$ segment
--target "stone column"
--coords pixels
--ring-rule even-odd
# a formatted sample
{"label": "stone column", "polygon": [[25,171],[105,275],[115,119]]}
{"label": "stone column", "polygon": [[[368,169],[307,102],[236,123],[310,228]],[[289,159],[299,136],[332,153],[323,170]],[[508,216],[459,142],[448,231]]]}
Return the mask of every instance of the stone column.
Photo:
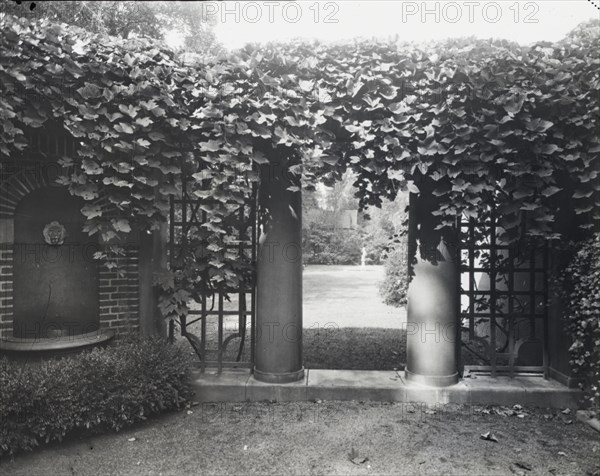
{"label": "stone column", "polygon": [[271,159],[271,164],[262,167],[259,194],[259,215],[262,221],[258,253],[256,335],[254,378],[259,381],[275,383],[286,383],[300,380],[305,376],[302,359],[302,210],[301,191],[287,190],[291,185],[299,187],[299,181],[291,176],[288,169],[290,162],[284,158],[276,157]]}
{"label": "stone column", "polygon": [[432,212],[435,208],[435,197],[427,193],[422,185],[419,198],[414,194],[410,195],[409,249],[416,258],[411,267],[414,274],[410,283],[408,293],[407,324],[407,356],[406,377],[407,381],[438,387],[453,385],[458,382],[458,353],[460,349],[460,324],[458,312],[459,288],[459,276],[456,247],[457,233],[443,235],[435,229]]}

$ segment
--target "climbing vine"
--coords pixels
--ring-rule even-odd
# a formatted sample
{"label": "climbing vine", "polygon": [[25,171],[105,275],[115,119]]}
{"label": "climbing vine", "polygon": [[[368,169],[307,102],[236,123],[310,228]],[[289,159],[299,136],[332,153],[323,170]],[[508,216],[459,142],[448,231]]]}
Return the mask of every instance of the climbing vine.
{"label": "climbing vine", "polygon": [[[435,212],[440,230],[452,226],[457,214],[480,217],[495,208],[503,234],[498,238],[510,244],[525,235],[560,238],[552,223],[558,206],[573,208],[583,229],[593,228],[600,221],[600,139],[597,128],[600,118],[600,40],[597,21],[583,25],[562,41],[524,47],[504,41],[455,40],[419,46],[367,40],[335,45],[306,42],[250,46],[207,64],[186,67],[165,45],[146,39],[122,40],[44,21],[32,22],[7,16],[2,21],[0,81],[1,161],[20,158],[27,154],[26,129],[57,122],[79,142],[74,156],[58,158],[65,169],[61,182],[85,201],[86,231],[118,244],[135,222],[142,230],[155,228],[167,220],[169,197],[181,196],[182,176],[194,177],[188,192],[199,199],[208,220],[190,240],[194,253],[185,260],[183,274],[169,276],[161,283],[170,296],[163,309],[168,316],[186,313],[186,304],[199,282],[233,288],[240,278],[240,267],[220,244],[229,233],[228,218],[249,200],[264,168],[278,170],[277,158],[292,159],[289,171],[309,186],[317,180],[333,181],[352,168],[361,205],[379,205],[382,197],[393,199],[399,189],[437,196],[439,205]],[[101,196],[114,208],[109,214],[98,201]],[[299,190],[299,184],[290,181],[291,190]]]}
{"label": "climbing vine", "polygon": [[560,275],[559,281],[562,298],[565,305],[564,318],[566,322],[566,329],[571,339],[572,343],[569,350],[571,357],[570,363],[576,376],[582,379],[581,387],[586,391],[586,396],[589,402],[596,411],[600,410],[600,234],[579,244],[570,262]]}

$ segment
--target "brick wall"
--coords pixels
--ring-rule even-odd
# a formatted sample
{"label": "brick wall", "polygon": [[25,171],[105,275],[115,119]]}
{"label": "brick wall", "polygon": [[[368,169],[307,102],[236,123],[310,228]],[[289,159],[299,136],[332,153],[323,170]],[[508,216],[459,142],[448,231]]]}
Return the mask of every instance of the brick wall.
{"label": "brick wall", "polygon": [[8,336],[12,335],[13,309],[13,252],[12,245],[0,245],[0,337]]}
{"label": "brick wall", "polygon": [[100,329],[113,329],[118,336],[130,332],[139,332],[139,311],[138,250],[133,247],[127,247],[124,255],[116,258],[117,268],[109,269],[101,263],[99,270],[99,303]]}

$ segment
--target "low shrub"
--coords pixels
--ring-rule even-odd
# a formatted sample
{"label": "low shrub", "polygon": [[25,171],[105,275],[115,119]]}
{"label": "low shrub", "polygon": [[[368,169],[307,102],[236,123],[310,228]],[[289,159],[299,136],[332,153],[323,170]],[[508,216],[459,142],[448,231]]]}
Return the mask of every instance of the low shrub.
{"label": "low shrub", "polygon": [[407,305],[407,297],[409,281],[408,259],[406,243],[408,230],[408,225],[406,221],[400,228],[399,232],[388,242],[387,253],[384,259],[384,264],[385,276],[384,281],[380,283],[379,290],[381,296],[386,304],[398,307]]}
{"label": "low shrub", "polygon": [[3,359],[0,363],[0,454],[12,454],[21,450],[30,450],[40,444],[63,439],[66,434],[74,430],[81,429],[97,432],[108,430],[119,430],[125,426],[145,419],[149,415],[170,410],[180,409],[191,398],[191,388],[189,382],[189,359],[179,349],[158,339],[130,338],[118,345],[103,349],[98,348],[75,355],[41,362],[24,364]]}
{"label": "low shrub", "polygon": [[596,234],[594,237],[579,244],[576,252],[570,262],[562,273],[559,280],[562,290],[562,296],[565,307],[564,316],[567,322],[566,329],[573,343],[569,349],[571,358],[570,362],[574,373],[583,380],[582,387],[590,404],[597,413],[600,409],[600,234]]}
{"label": "low shrub", "polygon": [[384,262],[385,278],[380,284],[379,290],[380,294],[386,304],[398,307],[407,305],[407,294],[409,281],[408,276],[408,272],[406,252],[404,249],[398,248],[390,251]]}

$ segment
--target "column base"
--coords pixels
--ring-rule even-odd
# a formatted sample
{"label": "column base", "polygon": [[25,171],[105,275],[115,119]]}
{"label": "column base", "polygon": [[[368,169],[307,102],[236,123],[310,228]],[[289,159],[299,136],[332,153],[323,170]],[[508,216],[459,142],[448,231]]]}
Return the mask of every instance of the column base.
{"label": "column base", "polygon": [[459,380],[459,376],[458,372],[450,375],[444,376],[429,376],[417,374],[413,373],[408,370],[405,370],[405,377],[407,382],[415,383],[429,386],[434,387],[445,387],[457,384]]}
{"label": "column base", "polygon": [[281,373],[272,373],[262,372],[254,368],[253,375],[256,380],[261,382],[270,383],[289,383],[298,381],[304,379],[305,369],[303,368],[295,372]]}

